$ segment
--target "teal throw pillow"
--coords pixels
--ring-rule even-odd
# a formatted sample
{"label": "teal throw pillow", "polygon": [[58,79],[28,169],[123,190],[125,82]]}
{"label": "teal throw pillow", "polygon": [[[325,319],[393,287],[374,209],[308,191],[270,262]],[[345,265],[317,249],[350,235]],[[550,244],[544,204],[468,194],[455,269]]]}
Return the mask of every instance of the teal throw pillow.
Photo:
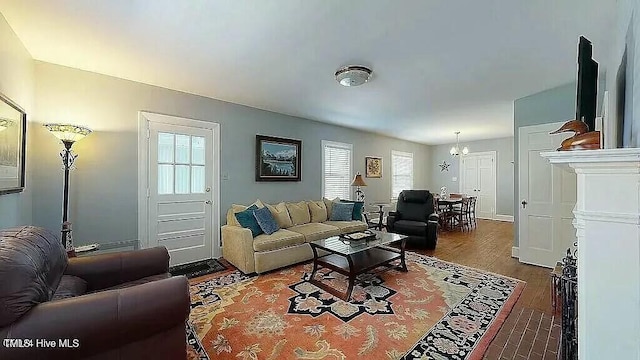
{"label": "teal throw pillow", "polygon": [[354,203],[345,203],[339,202],[341,203],[334,203],[330,219],[332,221],[351,221],[353,215]]}
{"label": "teal throw pillow", "polygon": [[355,220],[362,221],[362,215],[364,206],[364,202],[354,201],[345,200],[341,200],[341,202],[348,203],[353,203],[354,205],[352,216],[352,220]]}
{"label": "teal throw pillow", "polygon": [[277,223],[271,212],[267,207],[264,207],[253,211],[253,215],[262,230],[265,234],[269,235],[279,230],[280,228]]}
{"label": "teal throw pillow", "polygon": [[255,204],[243,211],[236,213],[235,216],[238,221],[243,228],[247,228],[251,230],[253,238],[260,235],[263,231],[259,225],[253,213],[258,208]]}

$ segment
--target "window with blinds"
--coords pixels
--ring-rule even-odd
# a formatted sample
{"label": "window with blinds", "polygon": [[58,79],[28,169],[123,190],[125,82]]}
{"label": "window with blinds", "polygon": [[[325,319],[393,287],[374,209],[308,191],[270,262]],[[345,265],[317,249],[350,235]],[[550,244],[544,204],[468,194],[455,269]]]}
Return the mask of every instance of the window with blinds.
{"label": "window with blinds", "polygon": [[402,190],[408,190],[413,189],[413,154],[399,151],[392,151],[391,157],[392,175],[392,194],[391,196],[394,200],[398,198],[399,194]]}
{"label": "window with blinds", "polygon": [[322,140],[323,156],[322,155],[323,176],[323,196],[329,199],[337,197],[341,199],[350,199],[351,187],[351,174],[352,148],[352,144],[341,143]]}

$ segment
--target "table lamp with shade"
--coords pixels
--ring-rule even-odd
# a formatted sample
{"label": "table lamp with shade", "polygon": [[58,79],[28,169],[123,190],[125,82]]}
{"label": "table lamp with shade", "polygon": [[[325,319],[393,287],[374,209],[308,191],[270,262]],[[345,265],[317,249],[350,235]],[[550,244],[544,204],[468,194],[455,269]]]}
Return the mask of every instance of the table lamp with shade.
{"label": "table lamp with shade", "polygon": [[71,148],[73,144],[90,134],[91,130],[82,126],[67,124],[45,124],[44,126],[55,136],[62,141],[64,148],[60,153],[64,170],[63,206],[62,225],[62,243],[68,251],[73,250],[73,246],[71,238],[71,224],[68,220],[69,186],[69,172],[72,167],[78,155],[72,153]]}
{"label": "table lamp with shade", "polygon": [[355,176],[351,184],[351,186],[356,186],[356,190],[355,193],[356,197],[356,201],[360,201],[364,202],[365,198],[365,195],[361,188],[367,186],[367,185],[364,181],[360,173],[358,172]]}

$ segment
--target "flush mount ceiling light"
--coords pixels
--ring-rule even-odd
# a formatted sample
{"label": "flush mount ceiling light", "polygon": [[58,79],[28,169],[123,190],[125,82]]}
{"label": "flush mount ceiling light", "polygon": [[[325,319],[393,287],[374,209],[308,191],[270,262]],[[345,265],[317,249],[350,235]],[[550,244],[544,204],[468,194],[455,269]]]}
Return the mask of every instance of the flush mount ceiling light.
{"label": "flush mount ceiling light", "polygon": [[357,86],[361,85],[365,83],[370,79],[372,74],[372,70],[366,67],[358,65],[349,65],[341,68],[335,72],[335,76],[337,81],[342,85],[348,87]]}

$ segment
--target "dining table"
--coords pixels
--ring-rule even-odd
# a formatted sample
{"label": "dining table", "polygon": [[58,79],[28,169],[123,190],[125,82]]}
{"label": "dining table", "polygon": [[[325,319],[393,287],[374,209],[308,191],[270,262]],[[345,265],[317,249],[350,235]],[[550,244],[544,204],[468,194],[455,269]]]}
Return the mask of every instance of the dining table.
{"label": "dining table", "polygon": [[441,216],[440,222],[444,230],[452,230],[455,228],[454,223],[455,217],[450,217],[451,221],[445,221],[442,217],[442,213],[453,213],[455,204],[462,204],[463,201],[467,196],[463,194],[462,196],[450,196],[442,197],[438,195],[435,198],[437,202],[438,207],[437,211]]}

